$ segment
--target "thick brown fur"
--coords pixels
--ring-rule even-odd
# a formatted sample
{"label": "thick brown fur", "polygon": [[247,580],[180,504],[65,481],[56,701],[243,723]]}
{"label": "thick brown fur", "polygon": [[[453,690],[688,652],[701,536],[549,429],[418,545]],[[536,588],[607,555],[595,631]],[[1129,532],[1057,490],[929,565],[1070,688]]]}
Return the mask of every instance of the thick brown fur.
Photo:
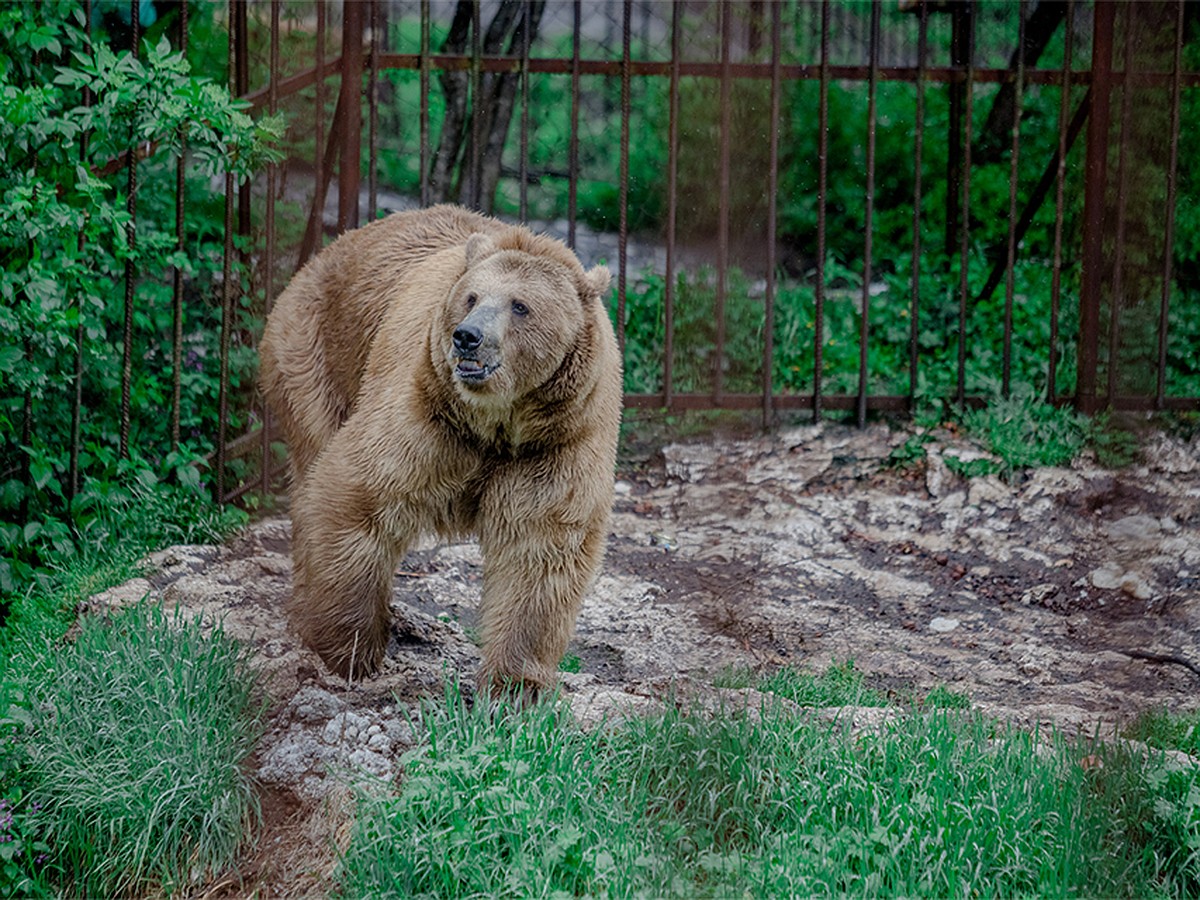
{"label": "thick brown fur", "polygon": [[275,303],[261,344],[262,388],[282,426],[292,454],[294,594],[288,613],[295,629],[336,673],[358,678],[379,668],[388,640],[393,567],[419,535],[478,536],[484,557],[481,680],[492,685],[514,682],[540,688],[553,683],[586,590],[601,563],[611,506],[622,391],[619,354],[603,301],[610,280],[607,268],[585,269],[561,242],[456,207],[440,206],[391,216],[340,237],[299,272]]}

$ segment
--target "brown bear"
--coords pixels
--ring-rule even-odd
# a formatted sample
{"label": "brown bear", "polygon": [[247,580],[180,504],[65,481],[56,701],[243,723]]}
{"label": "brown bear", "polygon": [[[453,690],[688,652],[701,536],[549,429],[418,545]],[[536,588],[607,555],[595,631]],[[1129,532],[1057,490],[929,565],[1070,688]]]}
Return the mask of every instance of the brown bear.
{"label": "brown bear", "polygon": [[604,301],[611,275],[602,265],[587,271],[561,242],[454,206],[438,206],[389,216],[339,238],[301,269],[275,303],[261,345],[261,386],[284,431],[292,456],[294,594],[288,611],[294,627],[334,672],[354,679],[377,671],[387,645],[394,566],[419,535],[478,536],[484,558],[481,612],[483,647],[480,681],[493,687],[511,683],[537,688],[553,684],[581,604],[601,561],[611,508],[622,395],[621,362]]}

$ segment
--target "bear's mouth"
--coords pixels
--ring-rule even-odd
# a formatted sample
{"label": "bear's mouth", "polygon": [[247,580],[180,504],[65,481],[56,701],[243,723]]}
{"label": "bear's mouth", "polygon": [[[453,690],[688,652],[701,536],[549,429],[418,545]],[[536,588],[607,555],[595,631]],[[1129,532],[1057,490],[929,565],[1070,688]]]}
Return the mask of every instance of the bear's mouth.
{"label": "bear's mouth", "polygon": [[460,357],[456,363],[454,369],[456,377],[466,385],[478,385],[484,383],[496,370],[499,364],[486,365],[473,358]]}

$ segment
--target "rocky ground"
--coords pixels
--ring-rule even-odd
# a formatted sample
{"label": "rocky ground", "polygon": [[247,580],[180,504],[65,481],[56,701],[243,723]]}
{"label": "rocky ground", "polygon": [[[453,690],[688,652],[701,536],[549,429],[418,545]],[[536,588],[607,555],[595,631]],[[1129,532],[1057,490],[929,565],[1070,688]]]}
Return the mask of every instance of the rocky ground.
{"label": "rocky ground", "polygon": [[[994,476],[963,479],[944,460],[977,452],[946,434],[927,446],[927,460],[902,470],[887,461],[910,435],[881,425],[859,430],[826,424],[747,438],[676,443],[628,461],[619,479],[607,564],[581,615],[571,653],[581,671],[563,676],[567,697],[581,721],[655,708],[669,695],[711,697],[713,677],[725,671],[791,665],[820,671],[831,662],[851,659],[874,687],[919,691],[942,685],[967,694],[982,711],[1023,724],[1102,733],[1147,707],[1196,708],[1200,651],[1200,437],[1185,441],[1160,435],[1148,439],[1139,462],[1116,473],[1090,463],[1029,473],[1008,483]],[[419,698],[439,695],[448,676],[471,680],[479,658],[472,636],[482,566],[475,544],[429,544],[405,558],[395,577],[393,638],[381,676],[354,685],[331,676],[288,630],[281,609],[290,589],[289,524],[285,517],[259,521],[224,547],[174,547],[154,555],[150,574],[97,597],[95,606],[133,601],[147,594],[223,623],[226,632],[254,646],[271,698],[267,733],[254,764],[263,789],[264,829],[251,859],[207,892],[210,896],[322,894],[348,830],[349,786],[364,773],[386,778],[396,774],[399,756],[414,740],[407,713]]]}

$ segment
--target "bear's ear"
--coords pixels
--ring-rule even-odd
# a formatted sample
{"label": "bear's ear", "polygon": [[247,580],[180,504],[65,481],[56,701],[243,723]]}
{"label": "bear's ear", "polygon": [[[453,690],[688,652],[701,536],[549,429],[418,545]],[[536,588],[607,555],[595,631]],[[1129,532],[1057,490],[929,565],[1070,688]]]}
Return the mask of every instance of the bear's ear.
{"label": "bear's ear", "polygon": [[583,286],[582,294],[597,299],[602,300],[609,288],[611,281],[611,272],[605,265],[598,265],[584,273],[582,280]]}
{"label": "bear's ear", "polygon": [[490,236],[480,233],[475,233],[468,238],[465,245],[466,266],[470,267],[494,251],[494,244]]}

